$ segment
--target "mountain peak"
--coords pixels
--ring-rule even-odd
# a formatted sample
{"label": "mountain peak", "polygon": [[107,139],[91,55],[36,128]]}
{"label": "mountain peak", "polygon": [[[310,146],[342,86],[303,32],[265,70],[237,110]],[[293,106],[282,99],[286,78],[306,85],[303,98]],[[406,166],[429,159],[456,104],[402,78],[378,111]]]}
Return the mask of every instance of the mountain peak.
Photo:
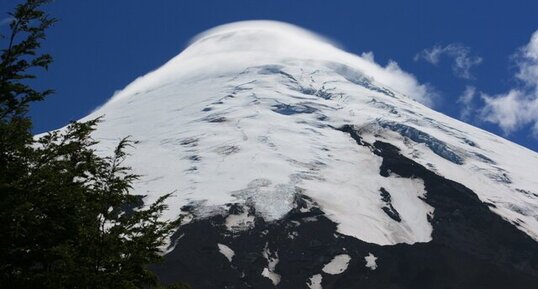
{"label": "mountain peak", "polygon": [[196,36],[184,53],[190,57],[195,56],[206,56],[218,53],[260,53],[270,56],[327,58],[325,57],[342,52],[334,46],[330,41],[309,31],[294,25],[281,22],[261,20],[237,22],[223,25],[211,29]]}
{"label": "mountain peak", "polygon": [[137,79],[113,97],[110,103],[122,98],[140,94],[174,81],[194,81],[240,73],[248,68],[261,65],[286,64],[295,61],[314,63],[318,65],[351,71],[355,76],[361,75],[386,86],[426,105],[432,105],[430,92],[427,86],[419,83],[414,76],[400,69],[397,63],[390,61],[385,67],[381,66],[374,61],[373,53],[369,52],[359,56],[345,51],[326,38],[294,25],[276,21],[258,20],[231,23],[219,26],[208,30],[194,37],[189,46],[179,54],[157,69]]}
{"label": "mountain peak", "polygon": [[[488,276],[488,288],[531,288],[517,284],[536,284],[538,247],[538,181],[532,168],[538,167],[538,155],[506,140],[437,112],[411,99],[418,85],[393,63],[381,68],[371,57],[361,57],[344,52],[319,36],[292,25],[267,21],[249,21],[220,26],[199,35],[187,49],[160,68],[136,80],[88,118],[106,115],[94,134],[99,152],[111,152],[119,137],[130,135],[139,142],[126,164],[143,177],[133,186],[136,193],[146,195],[145,202],[150,203],[166,193],[173,192],[165,218],[183,217],[181,227],[172,238],[166,265],[158,271],[165,281],[186,280],[196,288],[222,288],[225,280],[234,288],[342,288],[369,288],[358,284],[371,280],[381,288],[394,287],[393,280],[412,285],[431,274],[433,284],[448,284],[447,288],[477,288],[458,283],[472,271],[479,284]],[[337,275],[350,283],[334,283]]]}
{"label": "mountain peak", "polygon": [[[505,218],[518,223],[519,229],[538,240],[538,220],[531,213],[536,207],[533,203],[538,196],[533,173],[525,169],[538,163],[537,156],[514,144],[436,112],[412,100],[393,86],[405,87],[405,78],[394,74],[395,68],[382,69],[369,58],[346,53],[308,31],[288,24],[266,21],[249,21],[220,26],[199,35],[187,49],[160,68],[138,79],[89,117],[107,115],[96,135],[105,146],[112,145],[115,136],[130,135],[141,142],[138,147],[144,152],[132,157],[133,165],[144,178],[137,188],[145,193],[178,191],[172,215],[185,205],[194,204],[203,211],[195,213],[203,217],[217,213],[230,203],[248,204],[267,221],[279,220],[293,209],[295,197],[301,192],[310,197],[339,225],[339,232],[366,241],[384,245],[388,244],[426,242],[431,239],[432,228],[428,220],[434,209],[420,199],[425,195],[424,183],[414,178],[403,179],[392,175],[383,176],[379,174],[381,159],[372,152],[372,146],[358,146],[348,134],[356,134],[372,145],[378,141],[389,142],[418,163],[447,178],[463,184],[474,190],[483,201],[494,204],[493,210]],[[402,192],[392,197],[403,205],[396,214],[388,205],[388,216],[380,207],[380,189]],[[529,156],[516,162],[505,154],[509,151]],[[366,204],[366,208],[356,211],[356,205]],[[402,220],[393,224],[392,217]],[[413,204],[413,210],[408,210],[407,204]],[[336,195],[341,202],[333,202]]]}

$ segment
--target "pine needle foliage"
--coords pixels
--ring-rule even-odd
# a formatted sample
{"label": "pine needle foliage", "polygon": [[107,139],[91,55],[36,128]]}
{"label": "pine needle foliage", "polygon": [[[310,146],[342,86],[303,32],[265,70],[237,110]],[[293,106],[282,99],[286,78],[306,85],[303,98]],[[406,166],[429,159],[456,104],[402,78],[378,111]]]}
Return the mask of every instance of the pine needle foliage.
{"label": "pine needle foliage", "polygon": [[92,138],[92,133],[100,123],[100,118],[84,122],[74,122],[63,129],[51,132],[39,137],[34,137],[31,132],[32,122],[28,114],[31,102],[44,100],[53,90],[37,91],[30,84],[37,69],[47,69],[53,58],[48,54],[39,54],[41,43],[46,37],[46,31],[57,21],[40,9],[48,0],[27,0],[10,13],[10,35],[1,37],[5,45],[0,55],[0,287],[5,288],[189,288],[181,284],[163,286],[147,267],[162,260],[161,248],[166,244],[166,240],[179,224],[179,220],[171,221],[163,220],[162,215],[167,208],[165,202],[170,194],[164,195],[151,204],[144,204],[143,196],[132,194],[132,184],[139,178],[125,163],[129,151],[137,144],[127,137],[120,140],[114,151],[109,155],[96,151],[97,141]]}

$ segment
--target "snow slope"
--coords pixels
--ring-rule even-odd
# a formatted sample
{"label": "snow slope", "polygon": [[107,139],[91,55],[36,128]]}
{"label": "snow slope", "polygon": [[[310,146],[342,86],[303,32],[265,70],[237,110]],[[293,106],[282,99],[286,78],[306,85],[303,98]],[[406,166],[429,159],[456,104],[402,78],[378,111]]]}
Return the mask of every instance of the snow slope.
{"label": "snow slope", "polygon": [[[378,175],[382,159],[366,147],[357,146],[353,139],[338,129],[351,124],[370,144],[377,140],[391,143],[401,149],[403,154],[442,176],[460,183],[473,190],[483,202],[489,203],[492,210],[538,241],[538,154],[504,139],[439,113],[418,102],[423,101],[426,90],[405,73],[397,71],[399,78],[370,59],[346,53],[320,37],[291,25],[266,21],[250,21],[221,26],[203,33],[183,52],[158,69],[136,80],[84,119],[105,115],[104,121],[93,136],[100,141],[99,152],[108,153],[121,137],[130,135],[139,142],[128,163],[143,177],[134,187],[138,193],[147,194],[149,203],[164,193],[174,192],[166,218],[176,217],[184,205],[196,205],[195,219],[221,213],[226,203],[249,203],[267,221],[278,220],[292,209],[294,197],[299,193],[309,196],[338,226],[339,232],[369,242],[384,245],[403,243],[427,242],[431,240],[432,227],[427,218],[436,212],[420,198],[425,194],[423,180],[402,178],[394,174],[386,178]],[[251,220],[230,220],[230,229],[240,224],[248,229]]]}

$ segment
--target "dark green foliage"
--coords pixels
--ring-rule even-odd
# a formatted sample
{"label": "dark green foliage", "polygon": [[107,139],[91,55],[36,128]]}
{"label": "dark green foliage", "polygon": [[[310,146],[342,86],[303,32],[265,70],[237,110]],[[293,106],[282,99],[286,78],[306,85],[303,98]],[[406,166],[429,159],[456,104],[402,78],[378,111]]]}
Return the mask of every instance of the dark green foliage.
{"label": "dark green foliage", "polygon": [[34,68],[47,68],[52,59],[48,54],[38,55],[37,50],[40,46],[40,41],[45,38],[44,31],[53,24],[55,20],[50,18],[37,8],[47,1],[28,1],[27,3],[18,5],[13,13],[9,14],[12,19],[10,26],[11,33],[6,37],[2,35],[2,44],[5,48],[1,50],[0,62],[0,231],[2,235],[0,239],[0,274],[2,281],[11,278],[17,278],[19,264],[31,264],[31,259],[36,252],[25,250],[23,246],[16,245],[26,235],[31,233],[32,228],[25,226],[35,221],[30,218],[35,200],[33,194],[24,190],[21,185],[30,172],[33,138],[31,132],[31,121],[27,114],[30,102],[41,100],[48,95],[50,91],[39,92],[31,88],[26,81],[35,77],[27,71]]}
{"label": "dark green foliage", "polygon": [[186,288],[183,284],[162,287],[147,265],[161,261],[159,248],[163,246],[170,233],[178,226],[178,222],[162,221],[160,217],[166,208],[164,202],[170,195],[165,195],[152,204],[144,206],[141,197],[130,193],[132,184],[138,177],[123,163],[127,156],[126,150],[135,143],[127,138],[121,140],[113,153],[108,156],[97,154],[94,147],[96,141],[90,137],[100,120],[96,119],[82,123],[71,123],[68,127],[35,139],[31,133],[31,121],[27,114],[30,103],[44,99],[51,91],[35,91],[27,82],[34,77],[30,70],[37,68],[47,68],[53,59],[47,54],[37,54],[41,42],[45,37],[45,32],[55,21],[39,9],[47,0],[29,0],[25,3],[18,5],[12,14],[11,35],[2,38],[8,41],[0,56],[0,283],[1,288]]}
{"label": "dark green foliage", "polygon": [[29,167],[27,174],[12,182],[13,191],[4,193],[11,197],[3,206],[2,218],[10,235],[9,242],[2,241],[2,260],[9,260],[1,270],[7,275],[5,281],[17,288],[29,287],[50,288],[141,288],[157,284],[155,277],[145,266],[160,261],[159,248],[173,229],[177,227],[177,223],[158,220],[166,206],[162,203],[169,195],[164,196],[149,206],[125,213],[125,207],[137,207],[139,200],[138,196],[129,194],[131,184],[138,176],[131,173],[129,168],[121,165],[127,155],[125,151],[132,143],[128,138],[121,141],[111,157],[99,157],[91,146],[96,143],[90,136],[99,120],[94,120],[84,123],[72,123],[63,131],[50,133],[40,138],[28,158]]}
{"label": "dark green foliage", "polygon": [[36,50],[40,48],[40,41],[45,39],[45,30],[55,23],[55,20],[37,8],[50,1],[44,0],[31,0],[17,6],[14,12],[9,14],[12,19],[10,25],[11,35],[0,37],[7,42],[1,52],[0,59],[0,139],[0,166],[6,166],[7,152],[13,151],[14,148],[30,141],[31,137],[30,131],[31,123],[26,114],[29,108],[29,104],[34,101],[40,101],[53,92],[51,90],[36,91],[25,82],[36,77],[30,73],[32,69],[47,69],[52,60],[50,54],[39,54]]}

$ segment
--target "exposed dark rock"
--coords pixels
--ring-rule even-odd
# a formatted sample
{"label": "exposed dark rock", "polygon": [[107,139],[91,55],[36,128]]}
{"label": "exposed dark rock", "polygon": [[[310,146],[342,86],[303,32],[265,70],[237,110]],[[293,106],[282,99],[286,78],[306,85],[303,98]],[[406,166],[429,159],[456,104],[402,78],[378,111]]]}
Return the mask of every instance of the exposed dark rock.
{"label": "exposed dark rock", "polygon": [[390,193],[383,188],[380,188],[380,194],[385,205],[382,209],[389,217],[398,222],[401,222],[401,218],[397,210],[393,207]]}
{"label": "exposed dark rock", "polygon": [[[310,278],[317,274],[322,275],[322,289],[368,288],[451,289],[507,288],[522,289],[538,288],[538,243],[499,216],[489,210],[490,204],[482,203],[474,192],[460,184],[440,176],[401,154],[396,146],[380,141],[371,144],[364,142],[352,126],[345,126],[339,129],[383,159],[379,172],[383,177],[393,173],[405,178],[418,178],[423,179],[426,193],[423,200],[434,208],[434,214],[429,217],[433,229],[431,242],[385,246],[369,243],[337,233],[337,224],[330,220],[312,200],[305,196],[297,195],[294,208],[283,219],[273,222],[266,222],[258,216],[252,229],[229,234],[225,225],[226,215],[217,215],[204,219],[197,219],[183,226],[173,235],[174,250],[165,256],[165,263],[152,266],[163,282],[185,281],[196,289],[257,288],[306,289]],[[347,254],[352,258],[346,270],[342,274],[332,275],[323,272],[322,268],[338,254]],[[274,270],[281,278],[277,286],[261,274],[269,264],[263,255],[265,248],[278,255],[278,262]],[[224,244],[233,250],[235,254],[231,262],[219,252],[218,244]],[[377,269],[367,268],[365,259],[370,253],[377,257]],[[229,211],[237,213],[242,205],[231,205]],[[195,210],[193,206],[186,206],[183,210]]]}

